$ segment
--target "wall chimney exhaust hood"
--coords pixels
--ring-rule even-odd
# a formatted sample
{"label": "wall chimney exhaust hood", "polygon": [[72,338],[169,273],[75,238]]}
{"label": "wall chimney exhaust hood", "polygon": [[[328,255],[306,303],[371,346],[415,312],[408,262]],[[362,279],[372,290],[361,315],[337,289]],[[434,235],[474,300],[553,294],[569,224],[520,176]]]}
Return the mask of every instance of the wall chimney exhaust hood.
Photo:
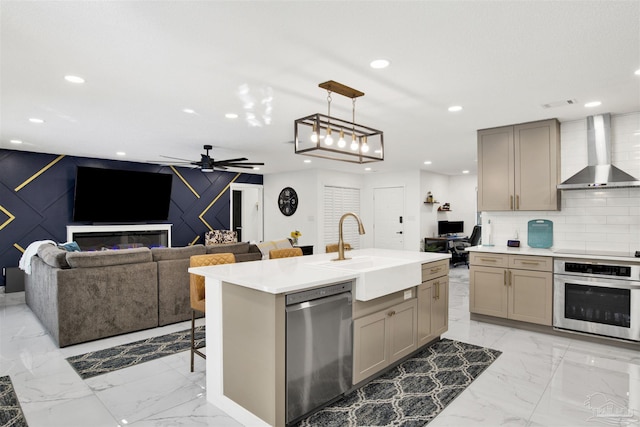
{"label": "wall chimney exhaust hood", "polygon": [[596,189],[613,188],[636,187],[640,186],[640,181],[622,170],[611,164],[610,114],[605,114],[587,117],[588,139],[587,137],[588,151],[588,165],[577,173],[557,186],[558,189],[566,190],[579,189]]}

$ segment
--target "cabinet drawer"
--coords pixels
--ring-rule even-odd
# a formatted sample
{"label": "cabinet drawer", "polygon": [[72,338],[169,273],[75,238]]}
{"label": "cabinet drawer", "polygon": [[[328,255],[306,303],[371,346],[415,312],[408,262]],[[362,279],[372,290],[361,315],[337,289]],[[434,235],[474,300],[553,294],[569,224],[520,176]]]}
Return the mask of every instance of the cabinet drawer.
{"label": "cabinet drawer", "polygon": [[470,252],[470,264],[479,266],[502,267],[507,267],[509,263],[508,255],[503,254],[499,254],[476,252]]}
{"label": "cabinet drawer", "polygon": [[509,255],[509,267],[519,269],[539,271],[546,271],[551,272],[553,267],[553,258],[551,257],[540,256],[518,255]]}
{"label": "cabinet drawer", "polygon": [[399,304],[406,300],[417,297],[415,287],[410,288],[387,295],[368,301],[360,301],[354,299],[353,308],[353,318],[356,319],[369,314],[382,310],[384,310],[394,305]]}
{"label": "cabinet drawer", "polygon": [[448,275],[449,269],[449,259],[443,260],[422,264],[422,282],[424,282],[441,276]]}

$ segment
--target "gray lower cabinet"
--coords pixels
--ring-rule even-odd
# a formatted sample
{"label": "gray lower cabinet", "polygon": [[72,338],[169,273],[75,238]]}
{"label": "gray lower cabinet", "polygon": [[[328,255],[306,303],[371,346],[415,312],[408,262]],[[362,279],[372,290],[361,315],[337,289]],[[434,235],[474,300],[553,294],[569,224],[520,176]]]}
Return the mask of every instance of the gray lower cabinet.
{"label": "gray lower cabinet", "polygon": [[519,255],[472,253],[470,257],[470,283],[469,304],[470,312],[485,315],[550,326],[552,322],[553,275],[552,270],[552,257],[547,257]]}
{"label": "gray lower cabinet", "polygon": [[447,275],[436,279],[429,280],[424,282],[418,286],[417,294],[418,306],[418,347],[428,343],[448,330],[448,297],[449,279]]}
{"label": "gray lower cabinet", "polygon": [[448,259],[424,264],[422,268],[422,283],[412,288],[371,301],[354,303],[354,315],[353,384],[355,385],[380,372],[392,364],[409,355],[422,346],[437,338],[448,329]]}
{"label": "gray lower cabinet", "polygon": [[356,384],[383,369],[392,363],[411,353],[417,349],[417,302],[416,297],[383,310],[354,320],[354,366],[353,383]]}

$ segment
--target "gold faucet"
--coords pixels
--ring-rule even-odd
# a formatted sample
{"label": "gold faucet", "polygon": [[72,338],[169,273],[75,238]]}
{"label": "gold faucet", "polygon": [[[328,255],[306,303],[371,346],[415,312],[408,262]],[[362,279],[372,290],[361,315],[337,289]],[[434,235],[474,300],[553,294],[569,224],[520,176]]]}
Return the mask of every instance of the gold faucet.
{"label": "gold faucet", "polygon": [[350,259],[344,257],[344,251],[343,230],[343,225],[344,219],[348,216],[353,216],[358,223],[359,233],[361,235],[366,234],[362,223],[359,217],[355,213],[349,212],[342,215],[339,222],[339,233],[338,254],[338,258],[332,260],[335,261]]}

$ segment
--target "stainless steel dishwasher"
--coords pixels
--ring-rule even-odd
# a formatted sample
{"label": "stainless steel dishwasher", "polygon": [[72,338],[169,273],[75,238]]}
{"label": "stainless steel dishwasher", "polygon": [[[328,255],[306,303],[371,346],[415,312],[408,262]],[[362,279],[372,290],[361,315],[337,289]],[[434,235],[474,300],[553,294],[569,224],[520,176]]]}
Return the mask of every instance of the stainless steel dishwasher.
{"label": "stainless steel dishwasher", "polygon": [[352,318],[352,282],[346,282],[286,295],[286,423],[291,423],[340,396],[352,386],[353,335]]}

